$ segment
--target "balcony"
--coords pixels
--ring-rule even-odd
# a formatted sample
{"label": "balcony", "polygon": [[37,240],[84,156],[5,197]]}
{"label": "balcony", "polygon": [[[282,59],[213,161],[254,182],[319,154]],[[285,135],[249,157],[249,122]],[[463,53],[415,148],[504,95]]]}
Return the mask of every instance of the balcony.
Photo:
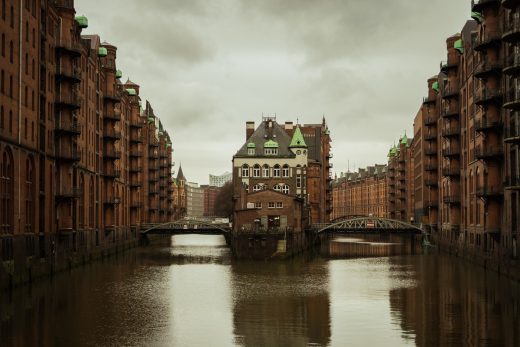
{"label": "balcony", "polygon": [[435,141],[437,139],[437,135],[434,131],[433,133],[429,133],[424,135],[424,139],[427,141]]}
{"label": "balcony", "polygon": [[69,200],[79,198],[82,194],[81,188],[77,187],[60,187],[58,192],[56,192],[55,196],[57,200]]}
{"label": "balcony", "polygon": [[438,180],[430,179],[425,179],[425,181],[424,182],[427,187],[437,187],[438,185]]}
{"label": "balcony", "polygon": [[458,68],[459,64],[458,58],[457,60],[453,61],[454,62],[445,61],[441,61],[440,64],[440,71],[446,74],[447,74],[449,70]]}
{"label": "balcony", "polygon": [[460,154],[460,148],[454,147],[450,147],[446,148],[443,148],[442,153],[443,156],[446,157],[450,157],[459,156]]}
{"label": "balcony", "polygon": [[507,92],[505,98],[505,102],[503,106],[505,108],[515,110],[520,110],[520,90],[514,87],[511,87]]}
{"label": "balcony", "polygon": [[74,67],[69,69],[65,69],[64,67],[57,67],[56,70],[56,81],[58,82],[65,81],[69,81],[76,84],[81,82],[81,72],[79,68]]}
{"label": "balcony", "polygon": [[103,93],[103,99],[109,101],[117,103],[121,101],[121,97],[119,95],[117,91],[107,91]]}
{"label": "balcony", "polygon": [[438,205],[438,201],[426,201],[425,205],[426,205],[427,208],[437,208],[439,204]]}
{"label": "balcony", "polygon": [[476,192],[476,196],[478,197],[485,198],[502,198],[503,196],[503,188],[498,186],[477,186]]}
{"label": "balcony", "polygon": [[75,110],[75,109],[79,109],[81,106],[81,99],[78,95],[74,94],[70,95],[61,95],[56,97],[56,99],[55,104],[57,108],[63,108]]}
{"label": "balcony", "polygon": [[453,127],[449,128],[446,128],[442,129],[442,136],[447,138],[448,137],[455,137],[460,135],[461,131],[460,127]]}
{"label": "balcony", "polygon": [[487,88],[486,87],[482,88],[481,92],[476,94],[474,98],[474,103],[480,106],[490,103],[500,104],[502,101],[502,93],[500,89],[491,88]]}
{"label": "balcony", "polygon": [[427,117],[426,119],[425,117],[424,124],[427,126],[437,125],[437,118],[433,117]]}
{"label": "balcony", "polygon": [[427,104],[434,104],[436,102],[437,98],[436,96],[427,96],[429,97],[424,97],[423,100],[423,104],[429,105]]}
{"label": "balcony", "polygon": [[440,112],[440,116],[444,118],[458,117],[459,115],[459,111],[458,107],[444,107],[446,108],[442,108]]}
{"label": "balcony", "polygon": [[106,114],[104,116],[105,119],[116,121],[120,121],[121,119],[121,110],[119,109],[114,109],[113,111]]}
{"label": "balcony", "polygon": [[131,149],[129,155],[132,158],[138,158],[143,156],[143,152],[138,150]]}
{"label": "balcony", "polygon": [[107,205],[111,205],[120,204],[121,202],[121,201],[120,197],[106,197],[104,201],[104,204]]}
{"label": "balcony", "polygon": [[501,33],[498,31],[485,31],[479,36],[477,38],[474,43],[474,50],[477,51],[483,51],[491,47],[495,47],[496,48],[500,47],[500,44],[502,37]]}
{"label": "balcony", "polygon": [[65,134],[76,136],[81,134],[81,125],[77,122],[71,122],[73,123],[66,124],[62,123],[58,124],[56,124],[55,129],[55,134],[59,136]]}
{"label": "balcony", "polygon": [[425,151],[424,149],[425,155],[430,156],[436,156],[437,154],[437,148],[433,147],[435,148],[426,148]]}
{"label": "balcony", "polygon": [[518,125],[508,125],[505,130],[504,138],[504,142],[514,144],[520,144],[520,126]]}
{"label": "balcony", "polygon": [[56,151],[56,158],[61,161],[68,162],[77,162],[81,160],[81,156],[79,151],[76,149],[72,149],[66,150],[62,149]]}
{"label": "balcony", "polygon": [[110,178],[117,178],[121,177],[121,170],[113,169],[109,169],[104,172],[104,176]]}
{"label": "balcony", "polygon": [[480,79],[482,79],[494,74],[499,75],[502,70],[502,64],[498,62],[490,62],[484,61],[479,64],[476,68],[474,72],[474,76]]}
{"label": "balcony", "polygon": [[443,201],[444,203],[453,204],[460,204],[460,200],[461,200],[459,195],[448,195],[443,197]]}
{"label": "balcony", "polygon": [[58,54],[62,55],[66,54],[76,58],[81,56],[81,55],[83,48],[81,44],[79,43],[64,41],[66,40],[60,40],[56,45],[56,49],[58,53]]}
{"label": "balcony", "polygon": [[476,122],[475,123],[475,130],[478,132],[485,133],[491,131],[498,131],[502,130],[503,126],[502,122],[498,120],[489,120],[485,118],[474,121]]}
{"label": "balcony", "polygon": [[129,172],[132,173],[141,173],[143,170],[142,166],[134,167],[131,166],[129,169]]}
{"label": "balcony", "polygon": [[520,190],[520,176],[506,176],[504,184],[504,186],[506,189],[515,190]]}
{"label": "balcony", "polygon": [[120,159],[121,157],[121,151],[113,149],[105,149],[103,153],[104,157],[108,159]]}
{"label": "balcony", "polygon": [[458,98],[460,90],[460,88],[458,84],[447,84],[442,90],[441,94],[443,99],[456,98]]}
{"label": "balcony", "polygon": [[131,121],[130,123],[130,127],[137,128],[141,128],[145,126],[145,121],[143,120],[139,120],[137,121]]}
{"label": "balcony", "polygon": [[520,74],[520,55],[513,53],[506,57],[504,66],[503,71],[504,74],[512,76],[519,76]]}
{"label": "balcony", "polygon": [[130,141],[134,143],[143,143],[144,141],[144,136],[141,134],[132,133],[130,137]]}
{"label": "balcony", "polygon": [[447,168],[443,168],[442,172],[444,177],[456,177],[460,176],[460,167],[445,167]]}
{"label": "balcony", "polygon": [[[507,16],[505,16],[506,20],[504,24],[504,27],[502,37],[503,40],[509,43],[515,43],[519,41],[520,39],[520,18],[512,18],[511,20],[507,20]],[[518,2],[517,5],[518,7]]]}
{"label": "balcony", "polygon": [[103,131],[103,136],[105,139],[116,140],[120,140],[121,138],[121,131],[117,130],[113,128],[108,128]]}
{"label": "balcony", "polygon": [[502,160],[503,158],[504,153],[503,148],[496,146],[490,146],[485,148],[479,147],[478,146],[475,150],[475,158],[479,159],[480,160],[492,160],[490,159]]}

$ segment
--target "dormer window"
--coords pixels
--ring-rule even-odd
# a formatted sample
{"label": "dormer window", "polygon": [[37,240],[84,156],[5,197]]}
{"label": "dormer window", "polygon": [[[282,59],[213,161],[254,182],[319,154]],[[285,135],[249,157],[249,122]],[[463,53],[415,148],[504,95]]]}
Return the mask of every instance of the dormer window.
{"label": "dormer window", "polygon": [[251,156],[256,154],[256,147],[255,143],[251,143],[253,142],[247,144],[248,154],[248,155],[252,155]]}
{"label": "dormer window", "polygon": [[276,141],[272,140],[269,140],[264,143],[264,154],[267,155],[277,155],[278,153],[278,144]]}
{"label": "dormer window", "polygon": [[278,153],[278,149],[276,148],[265,148],[264,150],[264,154],[267,155],[277,155]]}

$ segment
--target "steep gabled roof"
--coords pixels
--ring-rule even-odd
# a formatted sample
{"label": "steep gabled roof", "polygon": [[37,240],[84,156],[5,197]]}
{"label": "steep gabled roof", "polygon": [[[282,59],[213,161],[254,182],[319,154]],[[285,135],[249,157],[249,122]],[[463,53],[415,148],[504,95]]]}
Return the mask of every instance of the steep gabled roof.
{"label": "steep gabled roof", "polygon": [[177,176],[177,181],[183,180],[186,181],[186,179],[184,175],[183,174],[182,167],[180,164]]}
{"label": "steep gabled roof", "polygon": [[[235,157],[251,157],[248,153],[248,149],[255,149],[255,156],[264,156],[264,148],[274,148],[278,148],[278,155],[271,155],[268,157],[295,157],[295,155],[289,148],[291,138],[287,133],[284,128],[275,121],[271,120],[273,126],[269,127],[268,121],[262,121],[252,135],[245,142],[235,155]],[[276,142],[277,147],[275,145]]]}
{"label": "steep gabled roof", "polygon": [[307,148],[307,146],[302,133],[299,126],[297,126],[290,143],[289,147],[292,148]]}

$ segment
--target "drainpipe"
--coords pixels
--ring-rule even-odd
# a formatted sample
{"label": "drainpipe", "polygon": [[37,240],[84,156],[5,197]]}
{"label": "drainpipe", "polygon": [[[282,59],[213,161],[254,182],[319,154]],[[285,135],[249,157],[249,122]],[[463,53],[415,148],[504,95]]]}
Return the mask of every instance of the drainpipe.
{"label": "drainpipe", "polygon": [[[21,0],[19,3],[19,80],[18,103],[18,142],[19,148],[21,145],[21,112],[22,103],[21,105],[22,91],[22,61],[23,53],[22,55],[23,33],[23,6]],[[18,183],[19,187],[18,188],[19,195],[18,200],[18,222],[20,232],[21,230],[21,180],[19,176]],[[19,153],[18,158],[18,167],[20,171],[21,165],[21,153]]]}

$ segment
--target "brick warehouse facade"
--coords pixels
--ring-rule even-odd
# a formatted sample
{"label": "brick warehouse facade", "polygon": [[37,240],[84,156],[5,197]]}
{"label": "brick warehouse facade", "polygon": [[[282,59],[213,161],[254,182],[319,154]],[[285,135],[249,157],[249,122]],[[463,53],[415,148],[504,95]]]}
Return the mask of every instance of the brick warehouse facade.
{"label": "brick warehouse facade", "polygon": [[1,32],[0,111],[0,260],[0,284],[18,283],[40,274],[65,268],[99,254],[106,253],[135,243],[140,224],[172,220],[174,215],[171,169],[173,165],[170,138],[148,103],[142,110],[138,85],[131,82],[121,83],[122,72],[116,68],[116,46],[101,42],[97,35],[81,36],[81,30],[89,25],[87,18],[75,15],[74,2],[70,0],[15,1],[3,1],[0,23]]}
{"label": "brick warehouse facade", "polygon": [[333,208],[331,219],[333,221],[356,216],[363,216],[388,217],[388,176],[387,165],[370,166],[365,169],[359,169],[358,172],[350,172],[342,173],[332,182]]}

